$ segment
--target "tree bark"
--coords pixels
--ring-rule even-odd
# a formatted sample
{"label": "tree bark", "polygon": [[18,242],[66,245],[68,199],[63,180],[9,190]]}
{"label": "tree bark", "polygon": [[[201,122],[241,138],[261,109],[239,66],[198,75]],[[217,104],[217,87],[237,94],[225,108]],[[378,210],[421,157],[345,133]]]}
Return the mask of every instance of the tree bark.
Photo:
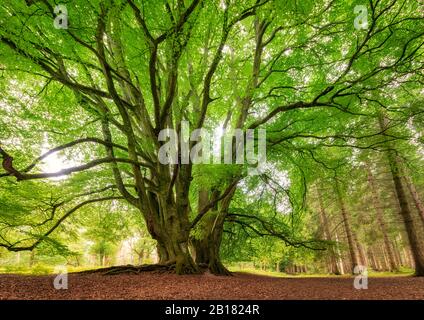
{"label": "tree bark", "polygon": [[201,272],[190,255],[189,249],[189,236],[190,226],[188,216],[185,212],[181,212],[181,207],[177,204],[165,194],[159,195],[149,197],[151,209],[156,211],[155,215],[145,215],[148,230],[153,239],[157,240],[157,251],[159,258],[159,264],[175,264],[175,270],[177,274],[193,274]]}
{"label": "tree bark", "polygon": [[393,181],[394,182],[397,196],[401,209],[400,214],[403,220],[408,237],[414,261],[415,265],[415,272],[417,276],[424,276],[424,257],[420,243],[419,235],[414,224],[412,213],[409,207],[406,195],[399,174],[398,166],[395,157],[391,154],[389,157],[390,165]]}
{"label": "tree bark", "polygon": [[369,247],[368,249],[368,253],[371,263],[371,268],[376,271],[378,270],[374,252],[372,247]]}
{"label": "tree bark", "polygon": [[391,246],[393,254],[394,252],[394,256],[396,263],[396,265],[399,267],[403,265],[402,259],[397,246],[397,242],[395,241],[391,241]]}
{"label": "tree bark", "polygon": [[[321,193],[318,186],[316,187],[319,205],[319,211],[321,223],[322,224],[325,238],[325,240],[330,241],[332,241],[329,224]],[[329,254],[330,264],[330,273],[333,273],[337,275],[340,275],[341,273],[337,264],[336,258],[336,254],[333,247],[330,250],[330,256]]]}
{"label": "tree bark", "polygon": [[342,256],[339,245],[340,245],[339,240],[338,233],[337,235],[337,230],[334,230],[335,237],[336,243],[336,248],[337,262],[339,267],[338,268],[343,276],[344,273],[345,275],[345,270]]}
{"label": "tree bark", "polygon": [[354,237],[352,231],[349,217],[344,201],[340,188],[337,178],[335,180],[336,195],[339,203],[344,226],[347,238],[349,250],[351,266],[351,273],[354,274],[354,268],[360,264],[359,259],[357,253],[355,249],[355,244]]}
{"label": "tree bark", "polygon": [[[424,255],[420,244],[420,240],[418,232],[413,220],[413,217],[404,188],[401,177],[400,165],[398,160],[394,151],[385,138],[388,147],[387,156],[389,163],[390,170],[400,208],[400,214],[404,223],[410,245],[415,266],[415,274],[418,276],[424,276]],[[380,127],[382,131],[386,128],[384,117],[380,117]]]}
{"label": "tree bark", "polygon": [[203,264],[207,266],[211,273],[218,275],[231,275],[231,272],[225,267],[221,261],[219,252],[220,248],[222,232],[219,230],[221,226],[217,223],[215,224],[213,223],[214,219],[218,218],[219,212],[214,214],[210,214],[211,217],[206,217],[205,229],[202,231],[200,239],[192,239],[192,244],[195,254],[195,262],[198,264]]}
{"label": "tree bark", "polygon": [[31,268],[34,264],[35,260],[35,250],[33,250],[30,252],[29,265]]}
{"label": "tree bark", "polygon": [[414,202],[416,208],[420,215],[421,220],[424,224],[424,206],[412,181],[408,176],[404,175],[404,180],[407,187],[409,191]]}
{"label": "tree bark", "polygon": [[394,255],[390,245],[390,242],[386,226],[384,219],[384,214],[382,208],[382,203],[378,194],[377,184],[376,183],[370,167],[367,164],[366,168],[368,173],[368,182],[370,187],[370,191],[372,196],[373,204],[375,210],[377,221],[383,236],[383,240],[385,249],[388,255],[389,265],[389,271],[397,271],[398,267],[395,261]]}
{"label": "tree bark", "polygon": [[[195,259],[197,263],[207,264],[211,273],[218,275],[231,275],[231,273],[223,264],[220,257],[220,249],[224,227],[224,225],[232,198],[236,189],[236,184],[230,184],[228,191],[224,197],[219,201],[205,214],[200,222],[196,225],[195,232],[196,236],[192,238],[192,247],[195,254]],[[205,208],[205,204],[209,203],[215,199],[218,199],[220,192],[219,190],[209,190],[203,189],[199,191],[198,204],[198,210],[200,211]]]}
{"label": "tree bark", "polygon": [[[223,229],[226,215],[226,211],[218,210],[218,205],[213,210],[207,213],[202,219],[197,226],[196,235],[191,238],[191,243],[194,253],[196,263],[207,265],[210,272],[216,275],[231,275],[231,272],[222,264],[220,257],[220,247],[222,239]],[[209,200],[209,193],[206,189],[199,192],[199,202],[198,207],[202,209]]]}
{"label": "tree bark", "polygon": [[159,234],[158,241],[159,251],[158,251],[160,263],[165,264],[171,264],[175,263],[175,269],[177,274],[190,274],[199,273],[199,270],[197,266],[194,262],[191,256],[188,248],[189,238],[189,231],[186,225],[182,224],[176,217],[176,212],[168,215],[169,219],[163,223],[158,233]]}

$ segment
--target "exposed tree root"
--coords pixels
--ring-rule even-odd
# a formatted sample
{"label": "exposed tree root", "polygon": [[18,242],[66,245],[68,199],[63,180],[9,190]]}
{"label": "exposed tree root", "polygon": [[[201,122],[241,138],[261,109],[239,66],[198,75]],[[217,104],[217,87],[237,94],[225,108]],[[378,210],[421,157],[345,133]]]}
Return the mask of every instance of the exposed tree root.
{"label": "exposed tree root", "polygon": [[[166,264],[146,264],[137,266],[131,265],[127,265],[115,266],[103,268],[93,269],[76,272],[70,274],[98,274],[107,275],[130,274],[139,274],[144,272],[163,273],[167,273],[172,274],[176,273],[176,263],[168,263]],[[197,264],[201,274],[208,270],[208,264]]]}

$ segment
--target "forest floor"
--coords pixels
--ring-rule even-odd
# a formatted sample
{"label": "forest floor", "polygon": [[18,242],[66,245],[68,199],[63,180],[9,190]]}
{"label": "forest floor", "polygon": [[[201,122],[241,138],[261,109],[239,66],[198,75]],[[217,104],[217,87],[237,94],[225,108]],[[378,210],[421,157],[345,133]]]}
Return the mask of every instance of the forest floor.
{"label": "forest floor", "polygon": [[299,277],[283,278],[241,273],[236,273],[231,277],[223,277],[206,274],[199,276],[179,276],[171,274],[161,274],[147,272],[137,275],[113,275],[107,276],[96,274],[70,274],[68,278],[68,290],[56,290],[53,286],[54,276],[0,275],[0,299],[214,299],[218,300],[229,299],[319,299],[424,299],[424,278],[404,277],[381,277],[368,279],[368,289],[358,290],[353,287],[353,277],[343,277],[303,278]]}

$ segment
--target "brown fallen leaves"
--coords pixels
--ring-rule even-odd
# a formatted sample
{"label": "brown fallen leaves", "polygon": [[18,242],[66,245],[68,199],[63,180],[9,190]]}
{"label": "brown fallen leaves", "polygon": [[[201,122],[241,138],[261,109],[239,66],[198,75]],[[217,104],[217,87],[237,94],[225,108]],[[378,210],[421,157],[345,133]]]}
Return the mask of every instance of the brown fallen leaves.
{"label": "brown fallen leaves", "polygon": [[208,274],[180,276],[169,274],[160,274],[149,272],[145,272],[140,274],[107,276],[96,274],[70,274],[68,280],[68,290],[56,290],[53,286],[54,276],[36,276],[0,275],[0,299],[215,299],[219,300],[226,299],[424,299],[424,278],[405,277],[383,278],[369,278],[367,290],[356,290],[353,286],[353,278],[278,278],[246,274],[237,274],[233,277],[219,277]]}

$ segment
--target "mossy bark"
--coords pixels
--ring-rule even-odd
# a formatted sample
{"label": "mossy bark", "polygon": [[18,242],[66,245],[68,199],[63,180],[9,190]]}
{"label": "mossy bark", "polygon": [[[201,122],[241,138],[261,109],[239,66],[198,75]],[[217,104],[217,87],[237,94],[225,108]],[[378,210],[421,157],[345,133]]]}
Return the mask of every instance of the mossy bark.
{"label": "mossy bark", "polygon": [[203,220],[199,225],[195,236],[191,240],[191,242],[196,263],[206,265],[210,271],[212,273],[216,275],[231,275],[231,273],[223,264],[220,257],[220,247],[222,239],[223,228],[225,217],[225,213],[214,211],[208,213],[203,219]]}

